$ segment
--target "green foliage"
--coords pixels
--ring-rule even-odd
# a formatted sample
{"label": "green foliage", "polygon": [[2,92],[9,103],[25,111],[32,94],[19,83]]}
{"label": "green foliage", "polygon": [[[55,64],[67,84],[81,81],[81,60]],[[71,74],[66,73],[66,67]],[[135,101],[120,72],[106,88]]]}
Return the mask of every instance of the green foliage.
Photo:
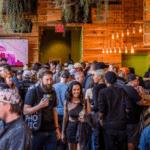
{"label": "green foliage", "polygon": [[[83,7],[84,11],[83,18],[84,16],[83,22],[85,23],[89,20],[87,20],[89,13],[89,8],[92,3],[96,3],[97,9],[97,19],[98,21],[102,21],[103,16],[102,15],[102,0],[55,0],[54,3],[57,6],[55,7],[59,7],[61,4],[62,10],[62,18],[64,19],[67,24],[71,19],[78,20],[79,16],[79,15],[83,15],[78,13],[80,13],[80,7]],[[105,0],[105,12],[104,21],[108,21],[107,20],[109,16],[109,12],[108,7],[109,1],[107,0]],[[70,2],[75,2],[75,11],[73,15],[73,13],[71,9],[71,6],[67,4]],[[74,19],[73,17],[74,16]]]}

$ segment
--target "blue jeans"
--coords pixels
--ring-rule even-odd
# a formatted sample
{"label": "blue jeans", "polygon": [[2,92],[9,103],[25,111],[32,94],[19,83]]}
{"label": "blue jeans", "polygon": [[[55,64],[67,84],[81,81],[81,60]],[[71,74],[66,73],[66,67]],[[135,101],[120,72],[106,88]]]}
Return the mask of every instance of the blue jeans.
{"label": "blue jeans", "polygon": [[1,122],[0,120],[0,126],[3,124],[2,120]]}
{"label": "blue jeans", "polygon": [[44,150],[57,150],[57,135],[56,131],[51,131],[53,132],[41,132],[33,133],[34,138],[33,141],[33,146],[32,150],[42,150],[44,146]]}

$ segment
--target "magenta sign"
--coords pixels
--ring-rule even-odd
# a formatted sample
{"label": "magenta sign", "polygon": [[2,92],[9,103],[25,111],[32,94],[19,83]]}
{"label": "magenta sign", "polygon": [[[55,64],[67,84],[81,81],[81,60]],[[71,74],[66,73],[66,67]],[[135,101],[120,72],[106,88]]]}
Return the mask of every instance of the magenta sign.
{"label": "magenta sign", "polygon": [[28,40],[26,39],[0,39],[0,60],[3,57],[7,58],[7,63],[11,65],[23,65],[28,63]]}

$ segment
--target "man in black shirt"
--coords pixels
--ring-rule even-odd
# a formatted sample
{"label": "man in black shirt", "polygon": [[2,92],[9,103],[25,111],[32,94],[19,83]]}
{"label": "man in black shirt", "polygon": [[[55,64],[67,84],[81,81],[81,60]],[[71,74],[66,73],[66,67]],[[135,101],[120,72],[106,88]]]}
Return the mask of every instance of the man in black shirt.
{"label": "man in black shirt", "polygon": [[104,131],[105,145],[107,150],[122,150],[124,149],[124,145],[126,138],[126,112],[130,110],[132,106],[131,107],[131,102],[128,96],[123,88],[119,88],[114,86],[114,82],[115,83],[117,78],[115,73],[113,72],[107,72],[105,76],[105,82],[107,86],[107,88],[103,89],[100,90],[98,97],[98,98],[99,118],[101,126],[103,126]]}
{"label": "man in black shirt", "polygon": [[33,150],[42,150],[43,146],[45,147],[45,150],[49,150],[51,149],[56,150],[57,148],[57,135],[59,139],[60,137],[60,133],[58,127],[58,117],[56,109],[57,104],[57,99],[55,90],[52,87],[52,77],[53,75],[51,71],[47,70],[43,70],[39,75],[39,78],[40,84],[34,87],[29,90],[28,91],[26,95],[25,100],[24,110],[25,120],[28,124],[31,129],[32,129],[34,138],[33,143]]}
{"label": "man in black shirt", "polygon": [[94,140],[95,150],[105,150],[104,140],[102,128],[100,125],[99,119],[98,104],[98,94],[101,89],[106,88],[106,84],[104,83],[104,79],[105,73],[103,69],[99,69],[95,71],[94,74],[93,79],[95,84],[93,88],[93,96],[94,106],[91,108],[94,113],[96,118],[97,126],[94,130]]}
{"label": "man in black shirt", "polygon": [[128,145],[128,150],[133,150],[135,149],[135,145],[139,143],[139,130],[140,114],[140,109],[139,105],[143,105],[145,102],[134,88],[138,86],[139,82],[138,79],[135,74],[132,74],[128,75],[128,84],[125,86],[124,87],[125,90],[131,99],[132,105],[133,106],[131,110],[130,111],[129,113],[128,111],[127,117],[128,115],[127,120],[127,129]]}
{"label": "man in black shirt", "polygon": [[19,82],[19,93],[21,97],[21,99],[23,100],[23,104],[24,102],[25,96],[29,87],[34,84],[34,83],[30,81],[32,74],[29,70],[25,70],[23,73],[23,80]]}

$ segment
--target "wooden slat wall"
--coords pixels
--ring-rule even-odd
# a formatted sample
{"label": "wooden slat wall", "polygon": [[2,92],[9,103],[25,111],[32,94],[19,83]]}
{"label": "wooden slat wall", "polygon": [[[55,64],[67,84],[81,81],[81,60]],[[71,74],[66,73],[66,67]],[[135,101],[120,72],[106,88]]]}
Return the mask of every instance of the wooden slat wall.
{"label": "wooden slat wall", "polygon": [[[143,33],[139,33],[139,28],[140,24],[143,24],[143,4],[143,0],[122,0],[122,5],[109,5],[109,19],[105,22],[98,22],[96,16],[96,8],[92,8],[92,24],[67,24],[67,26],[78,26],[82,27],[83,33],[83,48],[82,57],[83,61],[92,61],[94,60],[103,61],[107,63],[112,62],[121,63],[121,55],[118,51],[120,45],[123,53],[126,44],[129,52],[130,52],[132,43],[134,43],[135,52],[143,53],[149,51],[149,49],[144,48],[143,41]],[[23,39],[29,39],[29,63],[31,64],[39,60],[39,54],[40,34],[42,34],[42,27],[47,26],[51,26],[62,25],[59,23],[57,24],[51,21],[61,20],[61,8],[55,10],[55,5],[53,4],[54,0],[38,0],[38,24],[37,29],[35,23],[35,18],[33,21],[34,23],[32,33],[15,34],[9,35],[2,33],[2,27],[0,27],[0,36],[10,36],[15,37],[15,36],[19,37]],[[110,47],[110,41],[111,43],[112,51],[115,45],[117,49],[117,53],[109,53],[107,54],[102,52],[103,47]],[[116,34],[118,30],[119,38],[114,40],[111,37],[112,33]],[[127,26],[130,32],[130,34],[128,37],[126,32]],[[135,34],[132,34],[133,24],[135,27]],[[146,18],[149,12],[144,12],[145,13],[144,17]],[[124,32],[124,37],[121,37],[122,29]],[[146,25],[145,29],[149,31],[149,29]],[[105,9],[103,4],[103,11]],[[134,36],[134,41],[132,40]],[[135,24],[132,23],[135,22]]]}

